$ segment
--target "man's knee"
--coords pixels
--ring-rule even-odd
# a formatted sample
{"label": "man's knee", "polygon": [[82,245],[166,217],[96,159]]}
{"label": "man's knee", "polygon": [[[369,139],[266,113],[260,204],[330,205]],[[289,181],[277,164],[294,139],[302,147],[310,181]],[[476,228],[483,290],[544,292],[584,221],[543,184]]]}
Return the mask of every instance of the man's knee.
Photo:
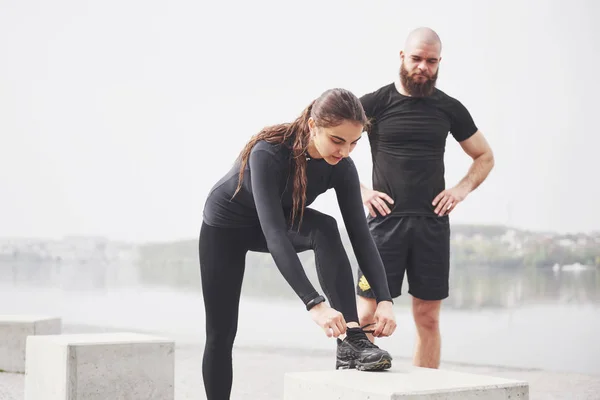
{"label": "man's knee", "polygon": [[424,300],[413,298],[413,312],[415,323],[418,329],[429,331],[434,331],[439,329],[439,317],[441,305],[441,300]]}

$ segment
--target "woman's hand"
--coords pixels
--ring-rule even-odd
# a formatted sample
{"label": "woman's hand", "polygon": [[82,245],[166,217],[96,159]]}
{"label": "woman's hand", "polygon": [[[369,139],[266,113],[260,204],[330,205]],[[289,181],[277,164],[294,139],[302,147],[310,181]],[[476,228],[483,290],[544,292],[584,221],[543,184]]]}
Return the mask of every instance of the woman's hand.
{"label": "woman's hand", "polygon": [[376,324],[373,334],[374,337],[385,337],[389,336],[394,332],[396,328],[396,324],[395,317],[392,306],[392,302],[388,301],[382,301],[378,303],[376,311],[374,315],[374,320]]}
{"label": "woman's hand", "polygon": [[327,336],[336,338],[346,332],[346,322],[342,314],[338,311],[328,306],[326,303],[322,302],[310,309],[310,313],[313,320],[318,325],[323,328]]}

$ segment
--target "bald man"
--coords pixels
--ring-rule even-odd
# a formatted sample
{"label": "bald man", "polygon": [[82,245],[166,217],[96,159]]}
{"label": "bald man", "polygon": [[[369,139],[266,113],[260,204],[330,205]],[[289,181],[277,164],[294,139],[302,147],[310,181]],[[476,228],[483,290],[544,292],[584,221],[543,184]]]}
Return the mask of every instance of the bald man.
{"label": "bald man", "polygon": [[[369,226],[385,265],[390,290],[393,298],[400,296],[405,272],[408,280],[408,292],[412,297],[413,316],[417,329],[417,342],[413,361],[415,366],[439,368],[441,343],[439,321],[441,303],[449,294],[450,225],[449,213],[486,179],[494,164],[493,152],[466,107],[456,99],[436,88],[442,46],[439,36],[430,28],[419,28],[410,33],[400,54],[400,72],[396,81],[363,96],[360,100],[373,125],[368,133],[373,161],[373,190],[362,184],[362,199],[369,211]],[[446,188],[444,174],[444,151],[449,132],[473,161],[465,177],[452,187]],[[357,289],[359,314],[362,326],[375,321],[376,302],[368,281],[359,269]]]}

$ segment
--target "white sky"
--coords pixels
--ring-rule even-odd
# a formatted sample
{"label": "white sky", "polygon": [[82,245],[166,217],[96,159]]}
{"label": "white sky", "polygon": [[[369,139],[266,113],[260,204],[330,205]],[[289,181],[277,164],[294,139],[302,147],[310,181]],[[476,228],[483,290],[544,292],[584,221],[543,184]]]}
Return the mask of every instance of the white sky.
{"label": "white sky", "polygon": [[[595,75],[599,61],[600,30],[592,25],[600,16],[600,6],[593,1],[432,1],[426,2],[374,1],[273,1],[201,2],[189,0],[53,0],[0,0],[0,236],[59,237],[72,234],[99,235],[128,240],[166,240],[197,237],[206,192],[227,171],[246,140],[263,126],[295,118],[310,100],[329,87],[345,87],[360,96],[394,80],[399,67],[398,53],[408,32],[417,26],[430,26],[440,34],[444,47],[438,87],[466,104],[496,153],[496,167],[486,182],[454,211],[453,222],[507,224],[528,229],[564,232],[600,230],[599,169],[594,159],[600,146],[594,99],[600,88]],[[446,155],[447,184],[454,184],[466,173],[471,161],[451,138]],[[367,137],[352,154],[365,181],[370,184],[371,167]],[[333,190],[319,199],[314,207],[339,217]]]}

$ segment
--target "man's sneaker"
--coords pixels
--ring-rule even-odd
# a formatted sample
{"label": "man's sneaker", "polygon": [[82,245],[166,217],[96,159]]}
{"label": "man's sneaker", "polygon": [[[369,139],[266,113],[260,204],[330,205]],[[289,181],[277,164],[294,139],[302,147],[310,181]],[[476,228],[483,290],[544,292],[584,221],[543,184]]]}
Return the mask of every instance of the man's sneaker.
{"label": "man's sneaker", "polygon": [[367,339],[366,333],[371,333],[374,331],[365,331],[364,328],[374,324],[370,324],[363,327],[348,328],[346,331],[346,337],[343,341],[337,338],[337,350],[336,369],[350,369],[354,368],[365,371],[376,371],[388,369],[391,367],[392,356],[386,351],[381,349]]}

